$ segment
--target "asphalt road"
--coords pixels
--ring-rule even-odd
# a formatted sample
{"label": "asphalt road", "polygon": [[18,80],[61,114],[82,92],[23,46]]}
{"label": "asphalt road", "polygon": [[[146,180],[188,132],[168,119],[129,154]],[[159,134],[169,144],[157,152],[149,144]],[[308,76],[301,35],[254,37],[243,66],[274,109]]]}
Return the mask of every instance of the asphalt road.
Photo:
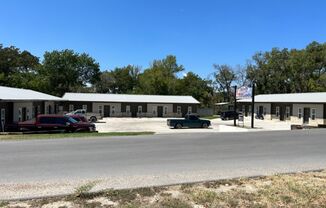
{"label": "asphalt road", "polygon": [[[295,131],[267,132],[198,134],[179,134],[126,137],[76,139],[63,139],[20,141],[0,141],[0,184],[13,183],[21,183],[43,181],[96,179],[110,177],[119,177],[121,187],[126,186],[127,180],[132,180],[133,176],[150,176],[160,184],[190,181],[264,174],[279,172],[287,172],[325,168],[326,164],[326,130],[301,130]],[[145,184],[145,179],[138,179],[140,184]],[[150,178],[145,178],[150,185]]]}

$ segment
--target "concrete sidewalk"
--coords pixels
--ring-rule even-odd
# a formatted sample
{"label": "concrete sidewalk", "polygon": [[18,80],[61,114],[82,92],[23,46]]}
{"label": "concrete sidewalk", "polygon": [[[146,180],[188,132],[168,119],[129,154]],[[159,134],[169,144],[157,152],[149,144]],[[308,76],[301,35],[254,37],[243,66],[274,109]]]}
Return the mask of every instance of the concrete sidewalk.
{"label": "concrete sidewalk", "polygon": [[245,118],[244,127],[233,127],[233,120],[225,121],[220,120],[222,119],[215,119],[211,120],[212,126],[207,129],[195,128],[197,129],[172,129],[168,127],[166,122],[167,118],[105,118],[95,125],[99,132],[133,132],[148,131],[152,131],[158,134],[188,133],[201,133],[234,132],[262,131],[285,130],[290,130],[290,123],[282,122],[255,120],[255,129],[250,129],[250,125],[251,123],[250,119]]}

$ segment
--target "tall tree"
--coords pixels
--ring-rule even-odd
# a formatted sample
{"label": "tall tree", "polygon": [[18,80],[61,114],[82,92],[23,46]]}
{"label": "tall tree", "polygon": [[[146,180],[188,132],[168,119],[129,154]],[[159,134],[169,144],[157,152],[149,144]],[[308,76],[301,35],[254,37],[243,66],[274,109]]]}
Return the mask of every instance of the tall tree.
{"label": "tall tree", "polygon": [[96,85],[97,91],[103,93],[133,93],[134,90],[138,84],[138,77],[140,73],[140,67],[129,65],[128,66],[120,68],[116,68],[112,71],[105,71],[101,73],[100,78]]}
{"label": "tall tree", "polygon": [[197,75],[192,72],[188,72],[183,78],[178,80],[177,90],[177,94],[180,95],[190,95],[197,99],[197,100],[201,102],[201,105],[206,107],[210,107],[214,105],[214,92],[213,88],[209,86],[209,81],[205,80],[201,78]]}
{"label": "tall tree", "polygon": [[62,96],[65,92],[78,91],[81,87],[85,87],[89,85],[95,84],[99,77],[100,73],[99,64],[91,57],[85,53],[80,54],[75,52],[72,50],[64,50],[60,51],[45,52],[44,59],[42,63],[41,75],[46,79],[47,86],[46,89],[47,92],[58,96]]}
{"label": "tall tree", "polygon": [[177,77],[177,73],[178,73],[184,70],[184,66],[177,64],[176,56],[169,55],[165,59],[159,60],[154,60],[151,66],[142,73],[139,77],[139,85],[135,91],[139,94],[144,94],[165,95],[172,95],[176,94]]}
{"label": "tall tree", "polygon": [[31,83],[35,83],[36,75],[37,77],[38,72],[37,68],[39,67],[39,59],[27,51],[21,51],[17,48],[13,46],[8,47],[4,47],[0,43],[0,85],[7,86],[18,87],[33,88],[37,87]]}
{"label": "tall tree", "polygon": [[214,64],[213,66],[215,70],[214,74],[215,78],[215,81],[217,85],[217,87],[219,91],[224,93],[226,102],[227,101],[231,101],[230,100],[232,93],[232,85],[233,83],[236,79],[236,75],[234,71],[231,66],[227,65],[220,65]]}

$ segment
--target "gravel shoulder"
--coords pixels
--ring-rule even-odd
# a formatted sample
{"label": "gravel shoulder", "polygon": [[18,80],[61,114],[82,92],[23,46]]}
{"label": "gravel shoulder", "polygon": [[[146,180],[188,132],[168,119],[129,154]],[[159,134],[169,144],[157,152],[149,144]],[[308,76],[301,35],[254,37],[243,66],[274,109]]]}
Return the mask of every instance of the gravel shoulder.
{"label": "gravel shoulder", "polygon": [[303,172],[288,174],[282,174],[254,177],[249,178],[245,177],[210,181],[194,183],[189,183],[164,186],[156,186],[128,189],[106,189],[99,192],[93,192],[97,182],[90,182],[76,188],[73,193],[67,196],[45,197],[38,199],[0,201],[0,207],[6,207],[11,208],[16,207],[27,208],[31,207],[54,208],[65,207],[69,208],[78,207],[131,207],[135,208],[140,207],[148,207],[161,208],[159,207],[174,208],[178,207],[186,208],[225,207],[321,207],[326,204],[326,171],[315,171],[313,172]]}

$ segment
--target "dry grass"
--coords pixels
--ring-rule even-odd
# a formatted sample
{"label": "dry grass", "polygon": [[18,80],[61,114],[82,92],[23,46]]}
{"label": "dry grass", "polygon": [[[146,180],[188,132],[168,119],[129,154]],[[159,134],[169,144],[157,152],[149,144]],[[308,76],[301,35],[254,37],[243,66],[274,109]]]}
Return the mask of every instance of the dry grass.
{"label": "dry grass", "polygon": [[[242,179],[222,180],[210,182],[193,184],[188,184],[156,188],[145,188],[125,190],[108,190],[96,195],[85,198],[81,197],[71,197],[51,199],[33,200],[23,202],[35,207],[41,207],[45,205],[51,208],[51,203],[54,205],[67,201],[72,202],[72,207],[107,207],[130,208],[146,207],[161,208],[181,208],[200,207],[204,208],[209,207],[274,207],[326,207],[326,171],[318,172],[303,173],[279,175],[247,179]],[[14,207],[21,204],[21,202],[1,202],[0,207]],[[94,201],[95,196],[108,202],[112,202],[111,205],[103,204],[99,201]],[[84,187],[82,191],[84,194]]]}

